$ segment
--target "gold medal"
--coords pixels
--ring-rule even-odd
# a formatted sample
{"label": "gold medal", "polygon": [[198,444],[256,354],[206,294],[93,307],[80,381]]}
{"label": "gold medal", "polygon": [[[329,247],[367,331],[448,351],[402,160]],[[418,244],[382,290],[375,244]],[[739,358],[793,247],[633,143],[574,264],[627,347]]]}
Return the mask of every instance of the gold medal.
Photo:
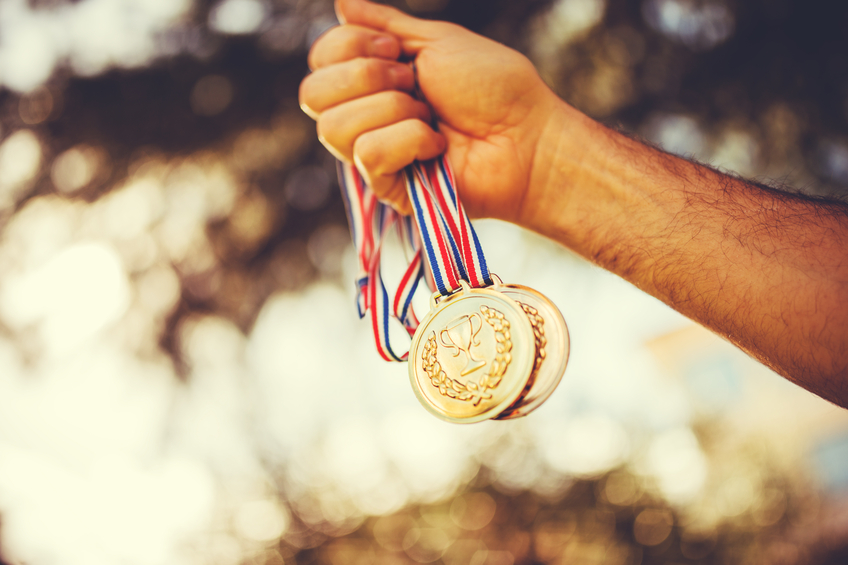
{"label": "gold medal", "polygon": [[509,408],[524,395],[537,363],[537,341],[529,316],[516,301],[492,288],[472,288],[463,280],[461,289],[445,298],[434,296],[430,311],[419,326],[413,337],[409,358],[410,380],[416,395],[426,409],[441,419],[456,423],[472,423],[496,417]]}
{"label": "gold medal", "polygon": [[495,287],[502,293],[518,302],[531,321],[537,346],[536,359],[533,375],[524,393],[514,404],[499,415],[495,419],[511,419],[527,415],[541,405],[553,392],[561,380],[567,364],[570,350],[570,342],[567,326],[558,308],[546,297],[533,289],[520,285],[503,285]]}

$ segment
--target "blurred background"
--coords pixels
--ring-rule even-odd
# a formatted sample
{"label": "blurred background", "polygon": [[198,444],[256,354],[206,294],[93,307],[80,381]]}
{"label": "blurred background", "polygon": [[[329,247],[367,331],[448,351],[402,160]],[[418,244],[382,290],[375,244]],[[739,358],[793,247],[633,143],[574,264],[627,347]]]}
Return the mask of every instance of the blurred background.
{"label": "blurred background", "polygon": [[[848,414],[775,376],[727,344],[616,278],[535,235],[496,221],[476,222],[490,265],[504,280],[536,287],[556,301],[570,326],[573,354],[561,386],[543,407],[522,420],[461,426],[440,423],[420,408],[408,384],[406,366],[381,362],[354,305],[355,263],[331,158],[316,140],[313,123],[299,111],[296,94],[310,43],[336,21],[328,0],[0,0],[0,562],[10,565],[307,564],[418,563],[510,565],[514,563],[645,564],[843,564],[848,562]],[[756,179],[821,195],[848,192],[848,3],[790,0],[400,0],[394,4],[412,13],[452,20],[526,53],[559,95],[590,115],[680,153]],[[400,276],[402,251],[389,247],[385,271]],[[428,296],[415,297],[423,314]]]}

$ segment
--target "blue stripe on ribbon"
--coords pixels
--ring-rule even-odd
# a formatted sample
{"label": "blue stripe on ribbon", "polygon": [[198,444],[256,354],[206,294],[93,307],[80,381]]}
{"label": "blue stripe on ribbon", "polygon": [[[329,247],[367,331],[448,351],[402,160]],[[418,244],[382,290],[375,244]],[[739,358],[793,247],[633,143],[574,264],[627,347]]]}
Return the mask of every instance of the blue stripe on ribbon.
{"label": "blue stripe on ribbon", "polygon": [[383,334],[383,342],[389,355],[395,360],[399,362],[403,360],[397,356],[393,351],[390,344],[389,335],[389,306],[388,295],[383,282],[381,274],[378,275],[380,289],[382,296],[382,302],[383,306],[381,314],[382,314]]}
{"label": "blue stripe on ribbon", "polygon": [[434,250],[430,235],[427,230],[425,213],[419,200],[417,192],[414,187],[415,180],[412,173],[409,169],[405,169],[404,172],[408,186],[408,192],[411,197],[415,214],[418,219],[419,229],[421,233],[422,241],[435,282],[438,289],[441,294],[448,294],[449,292],[444,283],[439,268],[439,264],[436,256]]}
{"label": "blue stripe on ribbon", "polygon": [[438,211],[442,222],[443,233],[449,234],[447,238],[450,244],[454,259],[455,262],[460,272],[460,278],[468,280],[468,276],[465,267],[458,245],[447,226],[447,221],[444,217],[443,212],[439,207]]}
{"label": "blue stripe on ribbon", "polygon": [[475,230],[471,224],[469,223],[471,233],[479,261],[480,271],[484,281],[487,285],[491,285],[492,281],[483,252],[482,248]]}
{"label": "blue stripe on ribbon", "polygon": [[444,158],[440,156],[437,160],[437,165],[442,174],[445,181],[445,185],[447,186],[449,195],[454,206],[456,209],[456,194],[453,186],[451,182],[445,166]]}
{"label": "blue stripe on ribbon", "polygon": [[401,314],[400,319],[407,326],[407,320],[409,309],[411,305],[413,296],[419,284],[423,274],[421,268],[419,268],[418,272],[415,276],[410,290],[407,296],[400,314]]}
{"label": "blue stripe on ribbon", "polygon": [[[460,205],[458,202],[458,196],[454,187],[450,180],[450,176],[447,170],[446,157],[443,155],[436,159],[437,165],[440,171],[449,195],[454,206],[453,212],[456,218],[457,224],[457,229],[461,230],[465,227],[471,235],[479,264],[479,272],[485,284],[490,285],[492,282],[483,251],[475,230],[473,226],[464,213],[461,217],[458,210]],[[464,264],[460,257],[457,264],[462,272],[463,278],[468,279]],[[457,248],[453,235],[449,230],[445,230],[454,250]]]}

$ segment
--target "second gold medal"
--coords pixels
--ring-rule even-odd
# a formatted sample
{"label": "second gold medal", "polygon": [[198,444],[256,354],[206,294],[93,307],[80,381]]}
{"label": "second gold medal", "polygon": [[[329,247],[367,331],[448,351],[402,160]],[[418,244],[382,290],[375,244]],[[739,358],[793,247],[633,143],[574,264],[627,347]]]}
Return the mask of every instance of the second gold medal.
{"label": "second gold medal", "polygon": [[427,410],[441,419],[456,423],[472,423],[496,417],[521,397],[533,372],[536,360],[536,342],[531,323],[521,306],[504,294],[485,288],[471,288],[463,282],[461,289],[454,294],[440,299],[421,323],[413,338],[409,359],[410,380],[416,395]]}

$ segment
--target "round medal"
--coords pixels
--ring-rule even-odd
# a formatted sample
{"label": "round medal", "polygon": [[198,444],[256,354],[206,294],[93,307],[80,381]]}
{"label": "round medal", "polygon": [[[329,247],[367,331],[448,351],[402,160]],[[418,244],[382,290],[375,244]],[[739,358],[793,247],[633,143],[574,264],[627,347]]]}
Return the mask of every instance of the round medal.
{"label": "round medal", "polygon": [[520,285],[500,285],[497,290],[518,302],[531,321],[536,338],[537,348],[537,356],[533,376],[525,393],[512,405],[499,415],[495,419],[511,419],[527,415],[541,405],[553,392],[561,380],[567,365],[570,349],[570,342],[567,326],[558,308],[546,297],[533,289]]}
{"label": "round medal", "polygon": [[507,296],[490,288],[472,288],[463,281],[461,290],[436,302],[415,332],[409,355],[409,373],[413,390],[426,409],[441,419],[456,423],[472,423],[496,417],[516,402],[522,395],[534,371],[537,347],[532,325],[528,316],[519,304]]}

